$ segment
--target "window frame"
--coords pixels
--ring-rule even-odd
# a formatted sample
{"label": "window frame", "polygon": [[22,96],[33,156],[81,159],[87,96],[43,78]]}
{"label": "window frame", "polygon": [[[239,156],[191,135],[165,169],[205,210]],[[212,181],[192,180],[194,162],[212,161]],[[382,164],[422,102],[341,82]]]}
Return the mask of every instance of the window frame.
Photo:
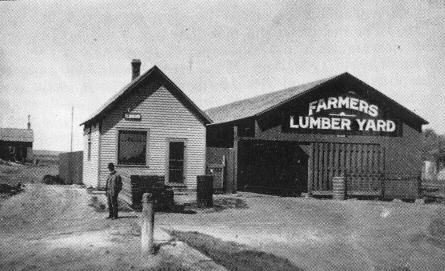
{"label": "window frame", "polygon": [[[150,130],[148,129],[144,129],[127,127],[123,127],[121,128],[117,128],[116,139],[115,158],[115,162],[116,166],[123,167],[133,167],[148,168],[149,158],[149,140]],[[124,164],[119,162],[119,151],[120,143],[119,136],[121,132],[145,132],[146,137],[145,146],[145,163],[143,164]]]}

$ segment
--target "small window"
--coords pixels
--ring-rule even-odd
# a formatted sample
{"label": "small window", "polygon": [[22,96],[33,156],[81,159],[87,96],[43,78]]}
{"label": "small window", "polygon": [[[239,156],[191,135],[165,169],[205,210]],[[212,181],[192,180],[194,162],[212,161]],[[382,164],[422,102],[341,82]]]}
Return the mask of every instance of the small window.
{"label": "small window", "polygon": [[130,130],[126,131],[119,131],[118,144],[118,164],[127,165],[146,165],[146,153],[147,135],[147,131],[133,131]]}
{"label": "small window", "polygon": [[88,153],[87,151],[88,156],[86,157],[88,157],[88,161],[92,160],[91,159],[91,131],[88,135],[88,143],[87,141],[88,145]]}

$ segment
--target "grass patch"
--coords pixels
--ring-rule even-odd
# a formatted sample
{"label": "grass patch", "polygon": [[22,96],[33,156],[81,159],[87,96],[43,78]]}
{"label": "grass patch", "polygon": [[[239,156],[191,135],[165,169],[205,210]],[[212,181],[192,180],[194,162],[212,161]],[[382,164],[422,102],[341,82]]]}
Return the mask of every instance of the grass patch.
{"label": "grass patch", "polygon": [[218,264],[223,266],[229,270],[236,271],[262,271],[277,270],[290,271],[303,270],[293,265],[288,259],[279,257],[269,253],[253,250],[247,247],[234,242],[223,241],[208,235],[197,232],[189,232],[171,231],[170,234],[177,239],[198,250],[212,259]]}

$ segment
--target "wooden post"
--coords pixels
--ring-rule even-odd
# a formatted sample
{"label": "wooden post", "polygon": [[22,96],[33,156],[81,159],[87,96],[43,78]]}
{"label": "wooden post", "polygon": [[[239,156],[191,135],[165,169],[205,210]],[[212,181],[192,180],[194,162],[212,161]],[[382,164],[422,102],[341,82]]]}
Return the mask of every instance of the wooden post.
{"label": "wooden post", "polygon": [[385,198],[385,178],[383,173],[380,173],[379,176],[380,180],[381,192],[381,200],[384,200]]}
{"label": "wooden post", "polygon": [[417,199],[421,199],[423,198],[422,191],[422,176],[420,175],[417,179]]}
{"label": "wooden post", "polygon": [[154,244],[153,238],[154,234],[154,208],[153,197],[151,193],[144,193],[142,199],[142,212],[141,235],[141,240],[142,256],[149,256],[150,254],[154,254],[154,248],[153,244]]}
{"label": "wooden post", "polygon": [[238,190],[238,154],[239,142],[238,127],[236,124],[233,128],[233,139],[234,159],[234,166],[233,185],[233,192],[237,192]]}

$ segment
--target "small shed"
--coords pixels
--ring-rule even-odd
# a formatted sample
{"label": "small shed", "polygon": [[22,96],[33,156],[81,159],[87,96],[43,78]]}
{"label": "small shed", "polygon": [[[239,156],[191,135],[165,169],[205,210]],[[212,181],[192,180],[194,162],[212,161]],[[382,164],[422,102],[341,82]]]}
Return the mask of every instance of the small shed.
{"label": "small shed", "polygon": [[32,150],[34,139],[33,131],[28,117],[28,125],[27,129],[13,128],[0,128],[0,159],[11,161],[22,162],[32,161],[33,157],[33,150]]}
{"label": "small shed", "polygon": [[207,115],[197,107],[173,81],[168,78],[156,65],[141,75],[139,73],[141,64],[140,60],[133,60],[131,64],[132,68],[132,81],[117,93],[86,120],[82,123],[84,131],[83,184],[97,188],[104,188],[109,172],[106,165],[111,162],[116,165],[116,170],[122,175],[127,177],[133,175],[150,175],[163,176],[167,185],[179,189],[196,189],[196,176],[205,174],[206,148],[206,125],[211,122]]}

